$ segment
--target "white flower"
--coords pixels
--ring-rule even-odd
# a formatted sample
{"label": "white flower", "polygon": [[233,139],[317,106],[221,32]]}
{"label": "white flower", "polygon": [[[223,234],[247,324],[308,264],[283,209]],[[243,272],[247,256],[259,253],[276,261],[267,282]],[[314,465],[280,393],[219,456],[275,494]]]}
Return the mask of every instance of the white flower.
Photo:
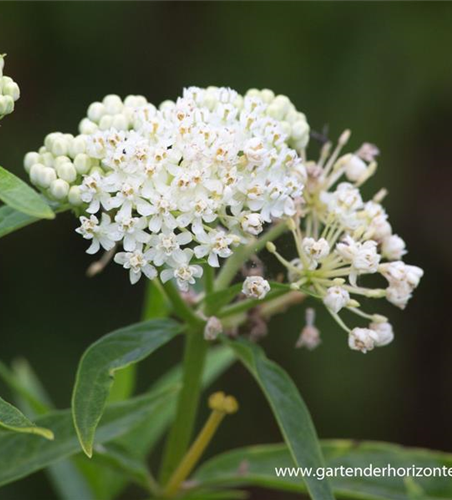
{"label": "white flower", "polygon": [[314,350],[321,343],[320,334],[319,330],[315,326],[311,326],[307,325],[303,329],[295,345],[296,348],[300,348],[304,347],[310,350]]}
{"label": "white flower", "polygon": [[329,211],[340,216],[346,216],[355,211],[363,206],[363,202],[361,196],[360,191],[351,184],[344,182],[339,184],[334,193],[324,193],[323,198],[327,204]]}
{"label": "white flower", "polygon": [[353,182],[357,182],[365,176],[368,167],[365,162],[357,155],[352,154],[345,158],[344,157],[345,165],[345,174],[348,180]]}
{"label": "white flower", "polygon": [[111,196],[105,189],[104,179],[101,177],[100,173],[96,171],[96,172],[84,177],[83,182],[80,187],[80,196],[83,202],[89,204],[87,211],[88,213],[93,214],[98,212],[102,203],[103,208],[107,211],[111,209]]}
{"label": "white flower", "polygon": [[255,236],[259,234],[263,231],[263,224],[264,222],[260,214],[256,213],[251,213],[247,214],[244,214],[241,219],[240,224],[241,222],[241,227],[244,232]]}
{"label": "white flower", "polygon": [[217,317],[213,316],[208,318],[204,330],[204,338],[209,341],[216,340],[219,335],[223,332],[223,327],[221,321]]}
{"label": "white flower", "polygon": [[171,267],[163,270],[160,274],[160,277],[163,283],[168,281],[174,277],[180,290],[185,292],[189,290],[189,285],[193,285],[195,283],[196,279],[201,277],[203,273],[202,267],[198,265],[190,265],[190,261],[193,255],[193,251],[188,248],[184,250],[182,255],[178,261],[171,258],[166,263]]}
{"label": "white flower", "polygon": [[396,235],[390,235],[383,240],[381,248],[382,255],[389,260],[399,260],[407,253],[406,249],[406,245],[403,239]]}
{"label": "white flower", "polygon": [[315,269],[317,266],[319,261],[327,256],[330,252],[330,248],[329,244],[326,239],[322,238],[318,240],[309,237],[303,239],[302,244],[303,250],[311,263],[311,269]]}
{"label": "white flower", "polygon": [[115,219],[117,231],[117,240],[123,240],[123,246],[125,250],[129,252],[134,251],[136,247],[149,242],[151,236],[143,230],[147,228],[147,219],[144,217],[132,217],[119,212],[116,216]]}
{"label": "white flower", "polygon": [[92,243],[86,252],[89,254],[97,253],[101,247],[108,251],[112,249],[115,245],[115,242],[119,240],[116,229],[116,225],[111,223],[111,219],[107,214],[102,213],[101,224],[96,216],[92,215],[88,218],[84,216],[80,217],[81,226],[75,230],[76,232],[82,235],[85,239],[92,240]]}
{"label": "white flower", "polygon": [[234,243],[235,239],[230,235],[221,230],[213,230],[208,233],[204,232],[196,233],[196,238],[201,244],[195,247],[194,251],[197,258],[202,258],[208,255],[208,264],[213,267],[219,267],[219,262],[218,257],[225,258],[229,257],[232,253],[232,250],[228,247]]}
{"label": "white flower", "polygon": [[417,287],[424,273],[422,269],[416,266],[408,265],[401,261],[396,261],[394,262],[386,263],[379,265],[379,270],[388,281],[390,285],[395,287],[405,285],[409,286],[413,290]]}
{"label": "white flower", "polygon": [[335,313],[338,313],[341,309],[347,305],[350,300],[350,296],[348,292],[343,287],[337,286],[333,286],[328,288],[327,292],[323,300],[324,304]]}
{"label": "white flower", "polygon": [[376,345],[379,339],[378,333],[371,329],[365,328],[360,328],[356,327],[350,332],[348,341],[350,349],[360,351],[365,353],[373,349]]}
{"label": "white flower", "polygon": [[375,323],[370,323],[369,328],[373,330],[377,333],[378,337],[379,338],[375,341],[375,345],[379,347],[387,345],[393,341],[394,337],[393,329],[391,324],[387,322],[379,322]]}
{"label": "white flower", "polygon": [[367,274],[377,272],[381,257],[378,253],[377,248],[377,244],[375,241],[371,240],[363,242],[357,242],[351,237],[347,235],[344,240],[336,245],[336,251],[345,261],[350,262],[352,269],[350,273],[350,283],[355,286],[356,282],[356,277],[360,274]]}
{"label": "white flower", "polygon": [[142,249],[137,249],[132,252],[120,252],[115,255],[114,261],[129,270],[129,276],[131,284],[137,283],[143,274],[149,279],[154,279],[157,275],[157,271],[154,266],[149,263],[149,258],[146,254],[142,252]]}
{"label": "white flower", "polygon": [[267,294],[270,290],[270,285],[267,280],[259,276],[250,276],[245,279],[242,288],[242,292],[246,297],[260,300],[264,299]]}
{"label": "white flower", "polygon": [[188,231],[184,231],[177,234],[165,227],[158,235],[151,236],[150,243],[151,248],[148,252],[148,254],[156,266],[161,266],[170,259],[172,259],[176,262],[182,262],[186,259],[183,250],[181,249],[181,245],[185,245],[191,242],[193,238],[192,234]]}

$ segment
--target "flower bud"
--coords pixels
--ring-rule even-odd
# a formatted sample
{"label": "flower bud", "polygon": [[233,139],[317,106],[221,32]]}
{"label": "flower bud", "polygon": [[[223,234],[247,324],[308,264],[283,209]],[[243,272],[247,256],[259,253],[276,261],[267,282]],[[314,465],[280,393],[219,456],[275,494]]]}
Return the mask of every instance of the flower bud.
{"label": "flower bud", "polygon": [[79,125],[79,130],[81,134],[90,135],[95,133],[98,129],[98,125],[87,118],[83,118]]}
{"label": "flower bud", "polygon": [[80,186],[72,186],[69,191],[68,196],[68,200],[71,205],[78,206],[82,204],[83,203],[81,199],[80,192]]}
{"label": "flower bud", "polygon": [[41,187],[46,188],[50,187],[51,183],[56,180],[57,177],[54,169],[50,167],[45,167],[41,169],[40,169],[38,177],[37,184]]}
{"label": "flower bud", "polygon": [[74,165],[77,172],[82,175],[87,173],[90,169],[92,165],[91,159],[88,155],[81,153],[76,156],[74,160]]}
{"label": "flower bud", "polygon": [[12,97],[7,95],[5,96],[0,95],[0,116],[4,116],[12,113],[14,109],[14,101]]}
{"label": "flower bud", "polygon": [[18,84],[13,81],[12,81],[7,83],[7,84],[3,86],[3,93],[5,96],[9,96],[14,100],[12,101],[17,101],[20,97],[20,90]]}
{"label": "flower bud", "polygon": [[37,163],[33,165],[32,166],[30,170],[30,179],[32,183],[36,185],[39,184],[39,180],[42,172],[46,167],[42,164],[41,163]]}
{"label": "flower bud", "polygon": [[69,162],[65,162],[57,166],[56,169],[59,178],[63,179],[69,183],[71,183],[75,181],[77,177],[77,172],[73,164]]}
{"label": "flower bud", "polygon": [[99,123],[99,126],[100,130],[106,130],[112,127],[113,119],[114,118],[110,115],[104,115],[101,119]]}
{"label": "flower bud", "polygon": [[87,117],[92,121],[98,123],[102,117],[106,112],[105,105],[99,102],[93,102],[89,107],[87,113]]}
{"label": "flower bud", "polygon": [[56,156],[60,156],[67,155],[68,151],[68,143],[66,139],[62,137],[61,137],[54,139],[51,150],[54,155]]}
{"label": "flower bud", "polygon": [[25,155],[24,160],[24,167],[27,173],[29,174],[32,166],[35,164],[40,162],[41,158],[38,152],[29,152]]}
{"label": "flower bud", "polygon": [[56,179],[58,180],[53,181],[50,186],[50,192],[52,196],[59,200],[61,200],[67,197],[69,190],[69,185],[65,180],[61,179]]}
{"label": "flower bud", "polygon": [[122,101],[120,97],[116,95],[108,95],[103,99],[103,103],[105,107],[105,112],[110,115],[115,115],[121,113],[122,109],[123,109],[123,105]]}

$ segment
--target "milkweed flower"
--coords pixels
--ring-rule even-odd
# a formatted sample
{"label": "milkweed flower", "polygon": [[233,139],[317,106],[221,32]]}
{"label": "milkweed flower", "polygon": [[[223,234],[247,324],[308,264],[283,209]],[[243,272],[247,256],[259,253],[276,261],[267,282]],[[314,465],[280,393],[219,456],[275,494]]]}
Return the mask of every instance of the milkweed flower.
{"label": "milkweed flower", "polygon": [[[79,234],[93,242],[88,253],[93,253],[101,248],[108,249],[113,243],[124,246],[120,263],[125,266],[142,247],[146,262],[158,269],[161,279],[175,279],[183,291],[201,275],[199,262],[218,268],[223,260],[229,258],[237,246],[251,241],[276,219],[294,215],[307,175],[302,154],[309,138],[309,127],[305,118],[285,96],[276,96],[269,90],[250,90],[244,96],[228,88],[205,88],[189,87],[175,102],[166,101],[157,108],[141,96],[129,96],[123,100],[114,95],[108,95],[102,101],[90,104],[86,117],[80,122],[78,135],[55,132],[48,135],[39,151],[28,153],[25,158],[25,166],[32,182],[49,198],[73,205],[81,212]],[[149,268],[131,264],[130,280],[136,282],[140,270]],[[109,226],[102,214],[109,214]]]}
{"label": "milkweed flower", "polygon": [[[407,265],[401,259],[407,253],[405,241],[393,232],[388,216],[382,204],[386,191],[378,191],[371,200],[362,199],[361,186],[376,172],[378,148],[366,143],[357,152],[340,155],[350,136],[350,131],[344,131],[334,149],[329,142],[322,147],[318,160],[305,162],[307,174],[302,203],[296,214],[290,218],[288,225],[293,236],[297,253],[296,258],[285,258],[271,242],[266,247],[287,268],[287,279],[292,288],[301,290],[321,300],[338,324],[347,332],[351,349],[366,352],[391,342],[394,336],[392,327],[381,315],[364,312],[357,298],[384,298],[401,309],[405,308],[423,274],[419,267]],[[349,327],[339,314],[345,310],[372,323],[367,327]],[[376,275],[385,278],[388,284],[386,288],[378,286]]]}
{"label": "milkweed flower", "polygon": [[[141,96],[120,97],[112,94],[90,105],[76,135],[58,132],[47,135],[41,148],[25,156],[24,165],[32,183],[49,199],[71,205],[80,218],[78,233],[90,243],[87,253],[95,253],[101,249],[116,254],[113,260],[128,270],[130,281],[135,284],[143,275],[150,279],[173,280],[184,294],[202,277],[205,267],[220,268],[241,246],[254,244],[277,220],[293,235],[296,254],[282,255],[271,240],[266,247],[286,268],[287,282],[278,289],[300,290],[320,300],[349,337],[349,347],[365,352],[393,341],[393,331],[387,320],[378,314],[364,311],[358,298],[384,298],[401,309],[405,308],[423,274],[420,268],[405,264],[402,260],[407,253],[405,241],[394,232],[383,204],[386,191],[381,189],[370,200],[364,198],[360,187],[377,172],[378,147],[366,142],[357,151],[342,153],[351,135],[347,129],[333,146],[329,141],[323,145],[317,160],[308,159],[309,125],[305,117],[286,96],[276,95],[270,90],[251,89],[243,95],[229,88],[207,87],[189,87],[174,101],[165,101],[156,107]],[[247,298],[263,300],[270,290],[270,283],[261,276],[247,276],[241,288]],[[318,345],[318,333],[313,324],[307,324],[300,342],[308,347]],[[341,315],[345,311],[369,322],[367,326],[346,324]]]}

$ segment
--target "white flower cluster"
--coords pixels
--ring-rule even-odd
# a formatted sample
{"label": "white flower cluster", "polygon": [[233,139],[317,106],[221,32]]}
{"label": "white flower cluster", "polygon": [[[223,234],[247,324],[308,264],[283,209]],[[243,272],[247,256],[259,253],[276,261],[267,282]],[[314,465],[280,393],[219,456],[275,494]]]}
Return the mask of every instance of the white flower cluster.
{"label": "white flower cluster", "polygon": [[[268,244],[268,248],[288,270],[288,277],[294,289],[302,289],[322,300],[327,308],[340,325],[349,335],[349,344],[352,349],[367,352],[375,347],[388,344],[393,338],[392,327],[382,315],[368,314],[361,310],[360,303],[351,295],[375,298],[384,298],[403,310],[424,273],[420,268],[405,264],[401,259],[406,253],[404,240],[393,233],[386,212],[381,204],[385,191],[378,192],[371,201],[364,202],[359,188],[376,170],[375,156],[378,152],[374,145],[364,144],[356,153],[339,156],[350,134],[347,130],[340,138],[336,148],[331,153],[331,144],[327,143],[323,147],[318,161],[306,162],[308,176],[303,196],[304,204],[295,217],[289,221],[296,245],[298,255],[297,259],[288,260],[278,253],[274,244]],[[338,314],[343,308],[371,321],[368,328],[349,328]],[[365,275],[378,274],[388,281],[387,288],[377,288],[361,285]]]}
{"label": "white flower cluster", "polygon": [[80,122],[80,135],[53,133],[47,136],[41,149],[27,154],[24,163],[32,183],[42,190],[49,198],[78,207],[83,214],[78,232],[92,243],[87,252],[95,253],[101,248],[110,252],[119,244],[124,248],[113,259],[129,271],[131,283],[136,283],[143,274],[151,280],[159,274],[163,282],[173,278],[184,291],[202,275],[201,259],[214,268],[232,254],[233,247],[249,241],[264,230],[264,225],[277,218],[294,216],[307,178],[302,158],[309,136],[309,127],[303,114],[298,112],[287,97],[274,95],[270,90],[250,90],[244,97],[231,89],[211,87],[206,89],[192,87],[184,90],[183,95],[174,102],[166,101],[157,108],[140,96],[129,96],[123,102],[118,96],[110,95],[90,106],[86,118]]}
{"label": "white flower cluster", "polygon": [[20,95],[20,90],[18,85],[12,78],[3,75],[4,66],[5,64],[4,55],[0,55],[0,119],[14,111],[15,102],[19,99]]}

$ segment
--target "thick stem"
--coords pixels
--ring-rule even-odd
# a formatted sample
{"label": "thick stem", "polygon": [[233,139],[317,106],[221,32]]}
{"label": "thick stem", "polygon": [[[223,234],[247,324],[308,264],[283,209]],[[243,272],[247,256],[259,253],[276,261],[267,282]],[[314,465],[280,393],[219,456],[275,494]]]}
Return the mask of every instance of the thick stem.
{"label": "thick stem", "polygon": [[267,242],[272,241],[279,237],[287,228],[287,222],[284,220],[275,225],[265,233],[262,237],[247,245],[237,248],[232,256],[226,261],[215,282],[215,290],[221,290],[228,287],[231,282],[244,263],[255,253],[257,253],[266,246]]}
{"label": "thick stem", "polygon": [[182,459],[187,450],[193,433],[200,396],[201,381],[207,350],[207,343],[204,339],[200,327],[189,332],[186,336],[186,341],[183,365],[183,386],[180,393],[174,422],[169,435],[164,452],[160,475],[160,480],[161,484],[165,484]]}

